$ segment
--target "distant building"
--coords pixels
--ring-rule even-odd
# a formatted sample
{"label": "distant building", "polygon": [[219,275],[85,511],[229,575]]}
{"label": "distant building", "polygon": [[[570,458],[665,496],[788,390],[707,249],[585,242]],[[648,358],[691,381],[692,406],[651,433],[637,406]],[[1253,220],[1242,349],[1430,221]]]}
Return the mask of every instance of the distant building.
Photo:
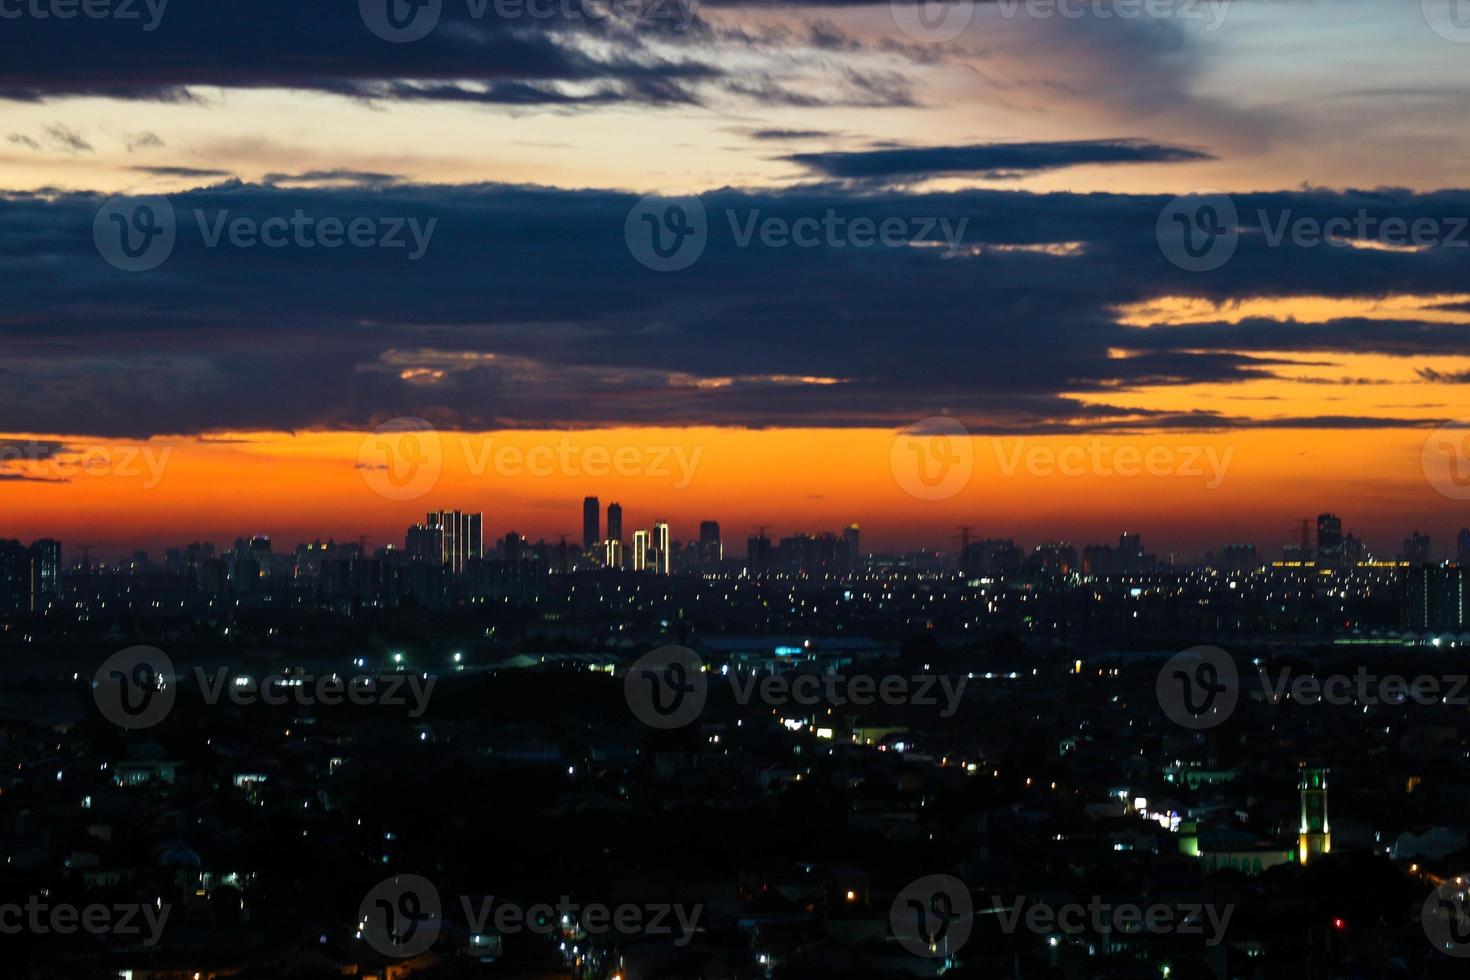
{"label": "distant building", "polygon": [[633,535],[632,556],[632,569],[636,572],[641,572],[647,570],[650,550],[650,531],[640,529],[635,531]]}
{"label": "distant building", "polygon": [[1340,567],[1343,561],[1343,538],[1341,517],[1330,513],[1324,513],[1317,517],[1317,560],[1320,565],[1333,568]]}
{"label": "distant building", "polygon": [[29,607],[32,612],[42,611],[60,596],[61,548],[60,542],[53,539],[41,539],[31,543],[29,559]]}
{"label": "distant building", "polygon": [[443,529],[437,524],[422,523],[411,525],[407,530],[405,537],[405,551],[410,560],[436,564],[442,562],[443,544]]}
{"label": "distant building", "polygon": [[452,574],[462,574],[470,561],[484,558],[483,529],[483,514],[456,511],[429,512],[425,523],[441,528],[440,551],[440,563],[448,568]]}
{"label": "distant building", "polygon": [[705,570],[712,570],[717,569],[723,559],[723,548],[719,523],[712,520],[701,521],[697,560],[700,567]]}
{"label": "distant building", "polygon": [[595,496],[584,497],[583,506],[583,550],[589,552],[593,551],[601,539],[600,528],[600,500]]}
{"label": "distant building", "polygon": [[770,570],[771,550],[771,540],[763,534],[758,534],[747,537],[747,545],[746,560],[748,569],[753,573],[762,573]]}
{"label": "distant building", "polygon": [[14,615],[28,612],[30,608],[30,568],[31,560],[29,550],[17,540],[0,540],[0,615]]}
{"label": "distant building", "polygon": [[607,513],[607,525],[606,536],[607,540],[621,543],[623,539],[623,525],[622,521],[623,515],[621,505],[616,502],[608,504]]}
{"label": "distant building", "polygon": [[1416,632],[1449,631],[1463,631],[1470,623],[1470,617],[1467,613],[1467,583],[1470,579],[1470,568],[1458,565],[1436,567],[1426,564],[1416,564],[1404,570],[1403,587],[1402,623],[1405,629]]}
{"label": "distant building", "polygon": [[855,521],[843,530],[843,542],[847,557],[846,570],[862,569],[864,563],[860,543],[860,527]]}
{"label": "distant building", "polygon": [[1416,530],[1409,538],[1404,541],[1403,559],[1412,563],[1426,564],[1431,561],[1431,540],[1429,536],[1422,534]]}
{"label": "distant building", "polygon": [[1223,547],[1219,564],[1221,570],[1231,573],[1242,573],[1254,571],[1262,566],[1255,544],[1228,544]]}
{"label": "distant building", "polygon": [[1459,533],[1457,540],[1457,562],[1462,565],[1470,565],[1470,528],[1464,528]]}
{"label": "distant building", "polygon": [[654,523],[653,534],[654,532],[655,568],[657,574],[668,576],[671,572],[671,547],[670,528],[668,522],[661,521]]}

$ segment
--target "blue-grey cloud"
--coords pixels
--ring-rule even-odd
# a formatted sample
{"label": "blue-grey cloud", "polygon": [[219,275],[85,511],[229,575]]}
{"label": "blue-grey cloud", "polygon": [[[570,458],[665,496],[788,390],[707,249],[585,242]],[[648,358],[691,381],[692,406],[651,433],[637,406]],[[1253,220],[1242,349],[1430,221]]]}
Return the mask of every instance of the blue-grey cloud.
{"label": "blue-grey cloud", "polygon": [[[1140,329],[1120,322],[1118,309],[1168,295],[1213,301],[1300,295],[1372,299],[1406,293],[1435,298],[1463,291],[1470,250],[1446,246],[1415,252],[1270,244],[1260,227],[1282,213],[1323,219],[1364,209],[1382,219],[1470,215],[1470,191],[1279,192],[1236,197],[1243,232],[1234,257],[1214,273],[1186,273],[1163,257],[1155,233],[1167,196],[980,191],[933,193],[810,187],[777,192],[721,189],[703,194],[709,237],[699,260],[680,272],[656,272],[639,263],[625,239],[634,194],[496,185],[352,184],[277,186],[231,182],[172,195],[178,237],[166,262],[149,272],[123,273],[100,257],[92,235],[102,194],[56,193],[0,196],[0,273],[9,284],[0,367],[0,430],[102,435],[366,426],[402,414],[463,427],[661,424],[888,426],[948,412],[979,432],[1206,428],[1248,424],[1212,406],[1192,412],[1140,412],[1118,393],[1143,385],[1231,384],[1299,373],[1340,353],[1455,356],[1470,348],[1470,324],[1354,319],[1317,323],[1255,319]],[[288,226],[301,222],[365,220],[375,229],[435,226],[421,259],[411,261],[408,248],[235,245],[223,230],[239,220]],[[901,229],[907,245],[872,242],[882,227]]]}
{"label": "blue-grey cloud", "polygon": [[829,178],[854,181],[907,183],[930,178],[962,176],[1001,179],[1080,165],[1196,162],[1213,158],[1198,150],[1133,139],[996,143],[949,146],[880,148],[867,150],[794,153],[782,158]]}

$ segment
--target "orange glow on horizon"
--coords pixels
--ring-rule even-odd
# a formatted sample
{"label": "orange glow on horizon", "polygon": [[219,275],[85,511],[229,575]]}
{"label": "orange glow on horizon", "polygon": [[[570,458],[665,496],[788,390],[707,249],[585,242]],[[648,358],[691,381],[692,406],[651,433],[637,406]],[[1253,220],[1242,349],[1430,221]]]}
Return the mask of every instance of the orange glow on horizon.
{"label": "orange glow on horizon", "polygon": [[1256,430],[1209,433],[970,438],[950,447],[969,474],[951,496],[928,501],[906,492],[895,469],[895,441],[906,436],[875,429],[621,429],[429,434],[439,445],[418,450],[439,460],[439,475],[431,482],[395,488],[375,459],[374,435],[355,432],[234,433],[133,442],[41,436],[7,436],[9,447],[51,437],[74,447],[55,461],[8,463],[0,471],[31,477],[0,481],[8,521],[0,536],[96,544],[101,555],[205,540],[224,545],[243,535],[269,533],[283,550],[318,537],[402,546],[404,528],[434,508],[483,510],[489,539],[514,530],[531,538],[580,540],[580,504],[586,494],[623,505],[625,537],[659,519],[671,521],[676,539],[690,540],[702,519],[719,520],[729,554],[743,553],[742,539],[764,524],[772,536],[862,525],[865,550],[952,549],[957,526],[973,525],[976,537],[1015,537],[1027,548],[1044,540],[1111,541],[1124,526],[1142,531],[1151,549],[1201,554],[1228,541],[1253,541],[1268,555],[1286,540],[1291,519],[1334,510],[1382,556],[1416,528],[1433,533],[1442,547],[1465,520],[1463,506],[1440,495],[1427,483],[1419,461],[1427,429],[1362,430]]}

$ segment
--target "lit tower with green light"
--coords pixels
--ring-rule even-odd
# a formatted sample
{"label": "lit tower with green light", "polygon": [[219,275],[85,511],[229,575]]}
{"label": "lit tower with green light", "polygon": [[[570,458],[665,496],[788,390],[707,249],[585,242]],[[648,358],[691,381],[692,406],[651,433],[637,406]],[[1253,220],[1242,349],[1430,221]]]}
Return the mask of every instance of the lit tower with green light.
{"label": "lit tower with green light", "polygon": [[1301,795],[1301,828],[1299,840],[1300,863],[1304,866],[1317,857],[1331,851],[1331,840],[1328,813],[1328,768],[1302,767],[1300,787]]}

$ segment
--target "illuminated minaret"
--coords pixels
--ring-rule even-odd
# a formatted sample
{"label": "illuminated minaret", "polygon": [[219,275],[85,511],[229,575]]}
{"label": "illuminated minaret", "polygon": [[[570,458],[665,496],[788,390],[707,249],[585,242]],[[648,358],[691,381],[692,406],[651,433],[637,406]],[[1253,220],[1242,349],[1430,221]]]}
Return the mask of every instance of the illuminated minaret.
{"label": "illuminated minaret", "polygon": [[1299,840],[1300,864],[1305,865],[1320,855],[1330,853],[1331,847],[1330,828],[1328,814],[1328,769],[1303,767],[1300,784],[1301,798],[1301,828]]}

